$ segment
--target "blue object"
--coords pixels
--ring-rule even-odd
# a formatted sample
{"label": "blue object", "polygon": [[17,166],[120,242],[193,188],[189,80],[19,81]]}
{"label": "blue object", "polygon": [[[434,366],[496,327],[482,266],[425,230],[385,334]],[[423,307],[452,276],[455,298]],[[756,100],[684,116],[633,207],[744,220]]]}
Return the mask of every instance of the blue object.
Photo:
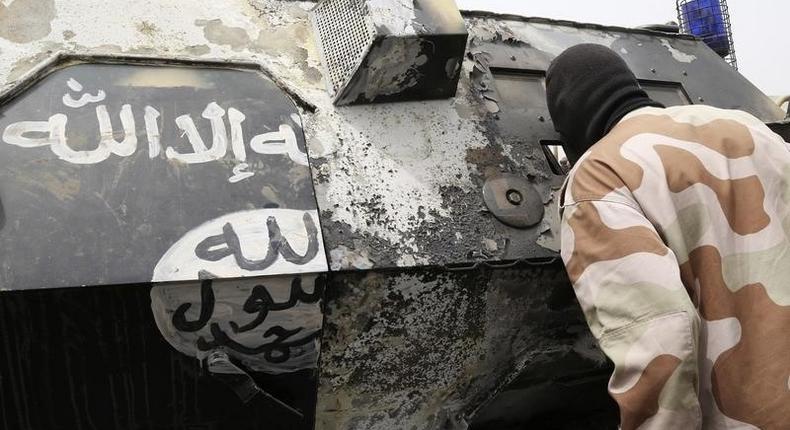
{"label": "blue object", "polygon": [[683,27],[686,31],[700,38],[719,55],[724,57],[730,54],[730,35],[728,22],[722,11],[722,6],[720,0],[691,0],[680,5],[681,19]]}

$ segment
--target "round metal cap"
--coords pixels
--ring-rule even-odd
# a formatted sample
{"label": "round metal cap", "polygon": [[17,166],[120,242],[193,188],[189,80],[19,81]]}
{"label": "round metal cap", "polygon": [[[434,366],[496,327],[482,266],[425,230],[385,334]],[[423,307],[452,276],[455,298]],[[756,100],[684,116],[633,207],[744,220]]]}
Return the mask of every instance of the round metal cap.
{"label": "round metal cap", "polygon": [[518,228],[528,228],[537,224],[544,218],[544,206],[540,195],[531,183],[522,177],[510,174],[501,174],[486,181],[483,188],[483,197],[487,207],[497,219],[507,225]]}

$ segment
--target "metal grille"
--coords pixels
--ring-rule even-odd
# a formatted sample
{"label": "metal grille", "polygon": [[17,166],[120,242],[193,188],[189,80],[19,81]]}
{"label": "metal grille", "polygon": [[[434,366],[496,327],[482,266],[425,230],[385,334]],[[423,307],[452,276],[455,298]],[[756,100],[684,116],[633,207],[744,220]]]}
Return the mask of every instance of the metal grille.
{"label": "metal grille", "polygon": [[367,12],[365,0],[324,0],[313,10],[313,18],[320,40],[322,53],[334,94],[349,79],[355,68],[361,61],[365,51],[372,43],[376,33],[372,21]]}
{"label": "metal grille", "polygon": [[676,5],[681,32],[698,36],[710,47],[734,68],[737,69],[737,60],[735,52],[729,11],[726,0],[677,0]]}

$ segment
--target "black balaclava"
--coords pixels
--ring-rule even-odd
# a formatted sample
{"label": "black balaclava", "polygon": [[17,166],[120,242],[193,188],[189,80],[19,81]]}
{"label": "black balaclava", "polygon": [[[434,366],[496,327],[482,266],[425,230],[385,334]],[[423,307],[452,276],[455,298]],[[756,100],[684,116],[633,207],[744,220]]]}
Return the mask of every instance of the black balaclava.
{"label": "black balaclava", "polygon": [[547,72],[546,89],[548,108],[556,130],[561,134],[568,159],[573,165],[594,144],[605,136],[618,121],[631,111],[646,106],[665,107],[659,103],[649,98],[645,91],[640,87],[636,78],[623,59],[609,48],[594,44],[581,44],[567,49],[552,62]]}

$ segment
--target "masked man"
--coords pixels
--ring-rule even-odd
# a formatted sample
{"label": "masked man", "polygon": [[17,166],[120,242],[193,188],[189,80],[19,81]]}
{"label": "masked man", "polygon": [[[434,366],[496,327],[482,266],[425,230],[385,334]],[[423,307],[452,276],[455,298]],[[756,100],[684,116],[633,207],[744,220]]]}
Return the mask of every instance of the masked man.
{"label": "masked man", "polygon": [[562,225],[562,257],[591,330],[615,367],[608,389],[620,407],[622,429],[790,429],[790,175],[790,153],[783,140],[751,114],[699,105],[666,108],[649,98],[623,60],[615,52],[598,45],[578,45],[566,51],[553,62],[547,73],[548,107],[573,168],[561,197]]}

